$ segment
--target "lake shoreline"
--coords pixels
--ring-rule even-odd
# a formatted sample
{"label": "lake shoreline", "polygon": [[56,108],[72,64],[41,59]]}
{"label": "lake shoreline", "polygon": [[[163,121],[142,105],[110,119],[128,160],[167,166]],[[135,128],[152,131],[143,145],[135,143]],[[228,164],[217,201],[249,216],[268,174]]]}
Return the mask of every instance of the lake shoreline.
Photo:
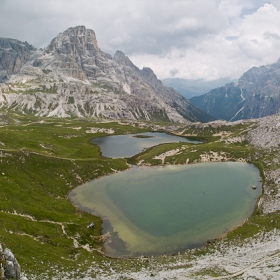
{"label": "lake shoreline", "polygon": [[[234,161],[232,159],[228,158],[221,160],[221,158],[217,155],[218,156],[210,159],[210,157],[206,158],[200,158],[202,159],[191,163],[179,164],[163,164],[155,166],[148,165],[144,164],[136,165],[128,164],[127,162],[127,169],[121,171],[117,171],[100,176],[94,179],[92,180],[94,180],[111,175],[122,172],[122,171],[126,171],[132,168],[135,168],[143,166],[144,167],[158,167],[163,166],[161,167],[174,166],[178,165],[177,166],[191,165],[195,165],[200,163],[223,162],[235,162],[246,163],[251,164],[258,169],[259,175],[261,175],[259,168],[258,168],[250,162],[247,162],[246,159],[242,158],[239,159]],[[209,241],[211,243],[216,240],[220,240],[224,238],[230,233],[241,226],[244,225],[254,212],[258,204],[258,202],[262,196],[262,193],[257,199],[255,203],[254,204],[254,208],[251,215],[245,219],[240,223],[239,224],[232,227],[226,232],[225,233],[220,235],[213,239],[206,242],[202,246],[196,247],[194,249],[198,249],[208,245]],[[68,195],[68,199],[74,207],[80,211],[84,211],[89,213],[94,216],[96,216],[91,212],[86,210],[85,208],[77,206],[71,201],[70,196],[70,192],[77,188],[81,186],[81,185],[78,186],[69,191]],[[115,258],[139,258],[139,256],[131,256],[125,257],[119,256],[121,257],[112,257]],[[166,255],[167,256],[175,254],[173,253],[166,253],[162,254],[157,255],[157,256],[161,255],[162,256]],[[113,256],[107,255],[102,249],[102,255],[106,256],[110,258]],[[187,249],[182,251],[180,250],[176,251],[179,252],[186,252],[190,250],[193,250],[193,248],[191,249]],[[108,233],[107,233],[99,235],[108,238]],[[106,246],[106,238],[105,240],[102,247],[104,250]],[[102,224],[104,223],[104,219],[100,216],[96,215],[102,220]],[[263,189],[263,185],[261,185],[262,190]]]}

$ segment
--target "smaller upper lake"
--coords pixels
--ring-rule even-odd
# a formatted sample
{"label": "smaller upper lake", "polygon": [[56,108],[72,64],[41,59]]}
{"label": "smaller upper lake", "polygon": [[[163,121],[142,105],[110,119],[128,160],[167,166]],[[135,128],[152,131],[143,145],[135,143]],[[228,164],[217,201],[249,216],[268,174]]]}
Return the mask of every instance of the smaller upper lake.
{"label": "smaller upper lake", "polygon": [[119,158],[130,157],[139,153],[143,150],[154,146],[159,144],[168,143],[180,142],[193,143],[197,144],[202,142],[198,141],[194,141],[186,139],[186,138],[168,134],[161,132],[147,132],[145,133],[131,134],[123,135],[119,135],[100,137],[91,140],[91,143],[98,145],[100,148],[103,156],[114,158]]}

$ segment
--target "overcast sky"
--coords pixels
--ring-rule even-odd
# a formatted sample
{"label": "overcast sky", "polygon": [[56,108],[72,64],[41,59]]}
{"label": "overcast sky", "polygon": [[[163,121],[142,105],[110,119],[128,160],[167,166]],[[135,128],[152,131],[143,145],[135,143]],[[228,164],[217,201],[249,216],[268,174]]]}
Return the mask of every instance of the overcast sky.
{"label": "overcast sky", "polygon": [[140,0],[0,0],[0,37],[6,37],[28,42],[36,47],[46,47],[55,36],[69,27],[83,25],[95,31],[100,49],[113,55],[117,49],[122,51],[140,68],[147,66],[153,69],[159,79],[168,78],[204,79],[209,80],[223,77],[238,78],[252,66],[258,66],[276,62],[280,56],[280,0],[274,0]]}

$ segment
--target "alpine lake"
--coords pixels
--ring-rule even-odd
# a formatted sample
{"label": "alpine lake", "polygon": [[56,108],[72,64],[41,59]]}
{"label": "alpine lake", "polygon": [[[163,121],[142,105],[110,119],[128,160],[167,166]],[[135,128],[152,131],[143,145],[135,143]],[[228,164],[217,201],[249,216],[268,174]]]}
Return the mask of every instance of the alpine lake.
{"label": "alpine lake", "polygon": [[[143,255],[147,256],[163,254],[170,254],[204,245],[208,241],[219,237],[240,225],[251,215],[258,199],[262,192],[262,185],[258,169],[249,163],[231,162],[211,162],[207,163],[184,165],[173,165],[154,167],[133,167],[128,170],[94,180],[72,190],[69,195],[70,200],[80,209],[86,211],[103,219],[103,233],[107,238],[105,244],[105,254],[112,257],[135,257]],[[112,157],[130,157],[140,152],[144,149],[162,143],[178,142],[199,143],[184,138],[163,133],[144,133],[142,134],[110,136],[93,139],[92,143],[99,145],[103,156]]]}

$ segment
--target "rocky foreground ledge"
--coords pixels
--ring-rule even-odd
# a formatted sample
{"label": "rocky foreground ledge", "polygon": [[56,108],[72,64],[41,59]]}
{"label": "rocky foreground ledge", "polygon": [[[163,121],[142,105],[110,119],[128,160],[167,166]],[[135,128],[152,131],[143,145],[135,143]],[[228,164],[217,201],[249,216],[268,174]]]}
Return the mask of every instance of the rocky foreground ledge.
{"label": "rocky foreground ledge", "polygon": [[0,279],[3,280],[9,279],[22,280],[27,280],[27,278],[23,277],[21,277],[20,266],[11,250],[7,248],[3,251],[2,245],[0,243]]}

